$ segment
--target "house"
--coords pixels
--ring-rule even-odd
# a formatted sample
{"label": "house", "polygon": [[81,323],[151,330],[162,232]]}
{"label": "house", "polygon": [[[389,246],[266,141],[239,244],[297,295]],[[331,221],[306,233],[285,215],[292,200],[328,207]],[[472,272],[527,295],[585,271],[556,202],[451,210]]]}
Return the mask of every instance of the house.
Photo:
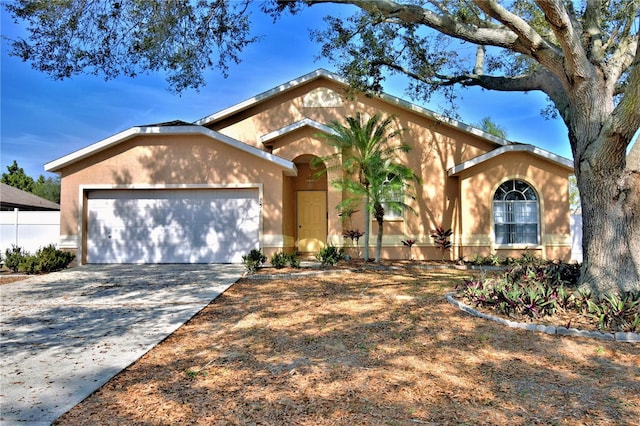
{"label": "house", "polygon": [[[278,251],[316,252],[326,245],[347,246],[351,243],[342,236],[347,229],[363,228],[362,210],[346,219],[335,209],[343,195],[330,185],[339,172],[332,167],[321,177],[310,166],[311,159],[331,154],[331,148],[316,135],[330,131],[326,124],[360,112],[371,116],[379,111],[397,117],[398,125],[405,129],[403,140],[413,147],[404,160],[423,180],[415,189],[415,198],[406,199],[417,214],[408,211],[385,218],[382,258],[408,258],[402,239],[417,239],[411,253],[415,259],[441,259],[430,237],[430,230],[439,225],[454,229],[452,258],[477,254],[515,255],[526,249],[546,258],[569,260],[571,245],[569,226],[568,177],[573,172],[571,161],[531,145],[509,142],[387,94],[371,97],[362,95],[346,96],[346,82],[322,68],[192,123],[179,121],[133,127],[44,165],[46,170],[61,174],[61,247],[76,251],[81,263],[108,263],[237,262],[253,248],[261,248],[267,256]],[[376,226],[371,226],[371,241],[375,241]]]}
{"label": "house", "polygon": [[25,211],[56,211],[60,210],[60,205],[30,193],[11,186],[4,183],[0,183],[0,211],[12,211],[15,209],[19,209]]}
{"label": "house", "polygon": [[2,253],[13,246],[19,247],[25,251],[33,253],[41,247],[58,242],[60,229],[60,205],[4,183],[0,183],[0,249]]}

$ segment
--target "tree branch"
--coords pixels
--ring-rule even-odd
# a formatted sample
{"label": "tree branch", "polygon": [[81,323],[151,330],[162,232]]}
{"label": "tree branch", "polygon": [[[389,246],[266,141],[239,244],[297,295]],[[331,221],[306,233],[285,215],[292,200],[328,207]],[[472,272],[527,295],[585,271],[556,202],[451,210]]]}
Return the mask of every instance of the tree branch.
{"label": "tree branch", "polygon": [[585,44],[588,48],[588,55],[593,62],[600,63],[604,60],[604,53],[606,49],[603,45],[601,38],[602,34],[601,28],[602,20],[601,6],[599,2],[593,1],[588,1],[586,7],[584,14],[584,33],[587,39]]}
{"label": "tree branch", "polygon": [[630,141],[636,130],[640,128],[640,48],[636,39],[635,55],[632,62],[629,67],[630,72],[625,93],[613,113],[613,121],[614,131],[626,138]]}
{"label": "tree branch", "polygon": [[580,82],[593,78],[594,70],[592,65],[589,61],[580,39],[580,35],[575,28],[573,22],[561,0],[536,0],[537,6],[544,12],[545,17],[556,37],[564,54],[565,73],[568,80],[569,85],[573,86],[579,80]]}
{"label": "tree branch", "polygon": [[[404,67],[396,62],[390,62],[376,61],[373,65],[383,66],[406,75],[411,78],[431,85],[442,86],[451,86],[458,84],[467,87],[477,86],[489,90],[508,92],[512,92],[521,91],[525,92],[532,91],[542,91],[547,92],[557,88],[557,80],[554,76],[544,69],[540,69],[532,73],[512,77],[496,76],[492,76],[474,73],[457,75],[434,74],[432,78],[415,72],[408,68]],[[556,86],[552,86],[555,80]]]}
{"label": "tree branch", "polygon": [[475,25],[462,24],[452,16],[445,14],[438,14],[419,6],[402,4],[389,0],[307,0],[309,4],[327,3],[348,4],[354,5],[367,12],[381,14],[388,20],[393,18],[393,22],[425,25],[449,36],[475,44],[495,46],[513,50],[522,53],[527,53],[526,47],[518,41],[518,36],[512,31],[506,28],[486,27],[479,27]]}
{"label": "tree branch", "polygon": [[494,0],[489,1],[475,0],[474,3],[486,13],[503,24],[517,35],[519,43],[523,45],[524,49],[520,51],[553,71],[560,77],[562,74],[562,54],[554,45],[546,40],[524,20],[520,17],[510,12]]}

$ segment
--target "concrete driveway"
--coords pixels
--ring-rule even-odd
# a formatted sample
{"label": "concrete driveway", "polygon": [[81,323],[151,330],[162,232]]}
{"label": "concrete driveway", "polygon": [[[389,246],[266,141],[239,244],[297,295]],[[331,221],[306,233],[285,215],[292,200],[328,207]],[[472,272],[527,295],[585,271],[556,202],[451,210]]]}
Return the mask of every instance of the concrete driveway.
{"label": "concrete driveway", "polygon": [[82,400],[173,332],[234,283],[242,275],[243,265],[88,265],[0,286],[1,317],[0,322],[0,424],[49,424]]}

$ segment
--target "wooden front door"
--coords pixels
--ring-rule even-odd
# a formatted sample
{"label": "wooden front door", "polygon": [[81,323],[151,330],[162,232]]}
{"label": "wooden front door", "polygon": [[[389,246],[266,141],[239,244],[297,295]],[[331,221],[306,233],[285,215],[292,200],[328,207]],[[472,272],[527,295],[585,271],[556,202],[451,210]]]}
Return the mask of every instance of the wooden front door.
{"label": "wooden front door", "polygon": [[327,210],[326,191],[297,191],[297,198],[298,251],[303,253],[314,252],[318,252],[326,246],[327,226]]}

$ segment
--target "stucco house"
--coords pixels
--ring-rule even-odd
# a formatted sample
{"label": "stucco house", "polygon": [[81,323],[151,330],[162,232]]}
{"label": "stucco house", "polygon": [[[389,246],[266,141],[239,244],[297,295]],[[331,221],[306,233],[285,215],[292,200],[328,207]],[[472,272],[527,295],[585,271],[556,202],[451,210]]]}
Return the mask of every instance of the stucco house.
{"label": "stucco house", "polygon": [[[415,189],[415,197],[405,200],[417,214],[408,211],[386,217],[382,253],[384,259],[407,258],[408,253],[401,240],[417,239],[411,254],[418,259],[441,259],[430,237],[430,230],[439,225],[453,229],[451,258],[481,254],[514,255],[526,249],[546,258],[569,260],[571,245],[569,223],[568,177],[572,172],[572,161],[533,146],[506,141],[388,94],[372,97],[346,95],[346,83],[322,68],[192,123],[180,121],[133,127],[44,165],[46,170],[61,174],[61,204],[60,247],[75,251],[81,263],[186,263],[237,262],[253,248],[260,248],[268,256],[277,251],[314,253],[326,245],[348,246],[351,242],[343,237],[345,230],[364,227],[361,211],[346,220],[335,210],[343,195],[330,185],[338,172],[331,169],[320,178],[310,166],[311,159],[329,154],[331,149],[317,135],[330,130],[326,124],[360,112],[368,116],[380,111],[397,117],[398,125],[405,129],[403,140],[413,147],[404,160],[423,180]],[[376,226],[371,226],[371,241],[375,241]]]}

